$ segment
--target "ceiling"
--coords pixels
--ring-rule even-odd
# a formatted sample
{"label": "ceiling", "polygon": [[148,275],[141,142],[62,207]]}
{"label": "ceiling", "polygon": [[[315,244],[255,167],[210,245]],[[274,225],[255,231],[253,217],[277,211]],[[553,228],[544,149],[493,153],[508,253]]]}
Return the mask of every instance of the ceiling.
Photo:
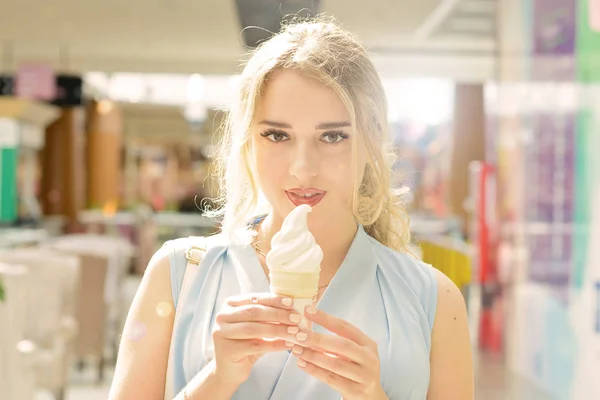
{"label": "ceiling", "polygon": [[239,72],[239,65],[246,52],[242,24],[249,15],[262,16],[261,9],[247,6],[269,4],[273,13],[273,4],[282,13],[311,2],[318,7],[318,11],[334,16],[345,26],[356,33],[364,45],[369,48],[376,64],[383,74],[414,74],[443,75],[482,79],[491,74],[493,63],[496,0],[324,0],[287,0],[282,1],[268,0],[108,0],[101,1],[59,0],[43,3],[36,0],[10,0],[2,8],[2,13],[11,17],[4,18],[0,27],[0,71],[13,71],[21,63],[29,61],[44,61],[65,72],[103,71],[199,73],[208,74],[229,74]]}

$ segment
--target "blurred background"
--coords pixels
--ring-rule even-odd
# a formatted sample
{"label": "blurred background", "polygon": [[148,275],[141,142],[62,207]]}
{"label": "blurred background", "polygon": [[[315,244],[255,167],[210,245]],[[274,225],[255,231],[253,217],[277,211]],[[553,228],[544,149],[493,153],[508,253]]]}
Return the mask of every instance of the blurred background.
{"label": "blurred background", "polygon": [[203,199],[216,193],[209,172],[220,125],[236,89],[236,78],[248,50],[277,30],[284,16],[328,13],[359,36],[380,72],[390,103],[389,122],[396,145],[395,183],[410,186],[413,198],[411,213],[416,254],[455,280],[467,299],[475,351],[477,399],[600,399],[600,162],[596,156],[600,148],[600,0],[202,0],[58,1],[10,0],[0,5],[0,288],[0,400],[103,399],[107,397],[124,320],[149,258],[164,241],[180,236],[212,234],[219,227],[203,216]]}

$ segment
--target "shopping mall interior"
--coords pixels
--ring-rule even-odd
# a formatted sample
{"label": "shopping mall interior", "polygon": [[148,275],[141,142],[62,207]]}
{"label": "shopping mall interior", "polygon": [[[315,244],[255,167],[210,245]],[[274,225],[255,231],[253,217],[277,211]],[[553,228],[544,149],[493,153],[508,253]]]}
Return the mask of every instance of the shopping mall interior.
{"label": "shopping mall interior", "polygon": [[592,155],[600,151],[600,0],[199,0],[17,1],[3,2],[0,37],[0,400],[91,400],[108,398],[127,314],[151,257],[166,241],[181,237],[210,235],[219,232],[219,220],[206,215],[219,196],[213,168],[226,117],[237,92],[243,65],[254,49],[291,19],[326,14],[355,34],[366,49],[381,78],[388,103],[388,125],[397,160],[392,169],[393,185],[408,190],[412,254],[447,275],[465,295],[473,349],[476,399],[545,400],[600,400],[600,161]]}

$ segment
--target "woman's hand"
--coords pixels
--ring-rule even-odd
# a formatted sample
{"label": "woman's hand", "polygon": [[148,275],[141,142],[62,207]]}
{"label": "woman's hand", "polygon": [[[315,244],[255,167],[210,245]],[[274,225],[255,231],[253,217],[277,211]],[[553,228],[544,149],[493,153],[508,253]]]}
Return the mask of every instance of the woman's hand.
{"label": "woman's hand", "polygon": [[380,384],[380,365],[377,344],[356,327],[345,321],[312,307],[307,307],[305,314],[310,321],[323,327],[339,336],[311,332],[307,334],[302,332],[297,335],[295,342],[302,346],[295,345],[291,351],[298,357],[298,366],[311,375],[327,384],[342,395],[344,400],[383,400],[387,398]]}
{"label": "woman's hand", "polygon": [[248,379],[253,365],[265,353],[287,350],[285,345],[286,341],[293,340],[299,331],[297,325],[301,318],[299,314],[291,310],[292,299],[277,296],[269,293],[261,294],[237,296],[227,299],[223,308],[216,317],[215,328],[212,335],[215,349],[215,375],[221,382],[240,384]]}

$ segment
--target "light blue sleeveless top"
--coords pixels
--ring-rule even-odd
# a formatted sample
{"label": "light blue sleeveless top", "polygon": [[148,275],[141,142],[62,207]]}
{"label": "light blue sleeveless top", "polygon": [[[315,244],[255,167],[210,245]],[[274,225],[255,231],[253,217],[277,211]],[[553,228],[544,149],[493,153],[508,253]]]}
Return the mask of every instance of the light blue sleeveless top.
{"label": "light blue sleeveless top", "polygon": [[[381,384],[390,400],[425,399],[429,387],[431,334],[437,305],[437,284],[432,267],[382,245],[369,236],[360,225],[347,256],[317,305],[319,309],[349,321],[378,343],[381,366]],[[174,328],[171,348],[173,393],[178,393],[214,357],[211,333],[216,315],[227,297],[243,293],[269,292],[269,283],[252,246],[229,243],[220,235],[209,238],[209,245],[185,300],[180,306]],[[339,400],[341,395],[297,367],[296,358],[287,351],[265,355],[257,361],[248,380],[240,386],[233,399],[238,400],[281,400],[300,399]],[[176,308],[186,265],[185,251],[194,243],[194,238],[171,240],[170,265],[173,300]],[[319,326],[314,327],[317,332],[328,332]]]}

